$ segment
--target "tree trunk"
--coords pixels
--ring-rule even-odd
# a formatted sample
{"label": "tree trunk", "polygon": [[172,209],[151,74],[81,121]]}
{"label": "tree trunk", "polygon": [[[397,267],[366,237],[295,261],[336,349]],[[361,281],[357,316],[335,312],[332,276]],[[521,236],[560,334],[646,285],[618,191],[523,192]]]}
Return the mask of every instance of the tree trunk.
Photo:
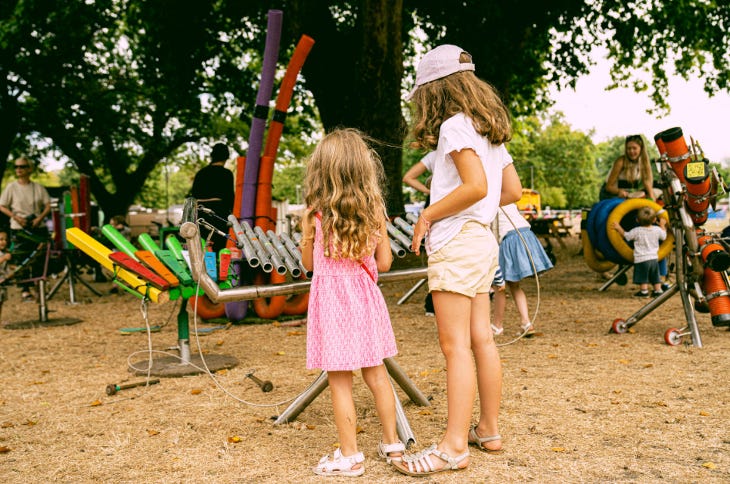
{"label": "tree trunk", "polygon": [[374,147],[381,157],[387,180],[386,200],[389,213],[393,216],[404,212],[402,192],[402,146],[406,131],[401,109],[400,85],[403,73],[402,40],[402,0],[360,0],[354,27],[346,28],[335,26],[330,10],[320,2],[313,4],[300,0],[291,3],[285,21],[290,36],[304,33],[313,37],[316,43],[303,68],[306,86],[314,95],[324,127],[328,131],[338,127],[356,127],[379,142]]}

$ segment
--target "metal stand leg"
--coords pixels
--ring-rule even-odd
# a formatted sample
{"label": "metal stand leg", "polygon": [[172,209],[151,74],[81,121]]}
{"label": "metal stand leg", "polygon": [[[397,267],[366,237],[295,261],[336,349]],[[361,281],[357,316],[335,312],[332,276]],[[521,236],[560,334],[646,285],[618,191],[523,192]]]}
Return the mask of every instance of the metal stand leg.
{"label": "metal stand leg", "polygon": [[103,295],[94,288],[86,281],[82,278],[78,276],[76,266],[69,254],[64,254],[64,259],[65,265],[62,277],[55,283],[47,295],[47,299],[51,299],[64,282],[68,281],[69,289],[69,304],[77,304],[75,296],[75,289],[74,285],[76,281],[81,283],[97,296],[101,297]]}
{"label": "metal stand leg", "polygon": [[627,272],[633,265],[621,265],[619,269],[615,274],[598,289],[600,291],[605,291],[609,287]]}
{"label": "metal stand leg", "polygon": [[[285,411],[281,413],[275,421],[275,425],[286,423],[293,420],[328,386],[327,373],[323,371],[311,385],[295,399]],[[399,385],[414,403],[420,406],[430,406],[430,402],[417,388],[393,358],[385,358],[384,363],[390,375]],[[416,442],[416,440],[406,416],[399,398],[393,386],[396,409],[396,428],[399,438],[407,447]]]}
{"label": "metal stand leg", "polygon": [[428,279],[424,278],[422,279],[421,279],[410,289],[398,300],[397,305],[400,305],[407,301],[427,280]]}

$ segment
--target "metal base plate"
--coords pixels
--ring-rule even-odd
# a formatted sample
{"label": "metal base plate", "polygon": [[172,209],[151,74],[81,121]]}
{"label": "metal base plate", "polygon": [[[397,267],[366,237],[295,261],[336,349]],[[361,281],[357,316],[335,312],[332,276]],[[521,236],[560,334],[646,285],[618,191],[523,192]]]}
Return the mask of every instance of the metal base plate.
{"label": "metal base plate", "polygon": [[30,320],[7,324],[2,327],[8,329],[31,329],[45,327],[50,327],[72,325],[83,321],[81,319],[73,318],[56,318],[54,319],[50,319],[46,321],[34,320]]}
{"label": "metal base plate", "polygon": [[[183,362],[178,358],[172,356],[153,359],[151,368],[150,375],[164,377],[180,377],[205,373],[205,366],[212,372],[224,369],[232,368],[238,364],[238,360],[234,357],[226,355],[210,354],[204,356],[205,362],[204,364],[199,354],[191,355],[190,363]],[[139,376],[146,376],[149,365],[149,360],[143,360],[132,364],[134,365],[128,370]]]}

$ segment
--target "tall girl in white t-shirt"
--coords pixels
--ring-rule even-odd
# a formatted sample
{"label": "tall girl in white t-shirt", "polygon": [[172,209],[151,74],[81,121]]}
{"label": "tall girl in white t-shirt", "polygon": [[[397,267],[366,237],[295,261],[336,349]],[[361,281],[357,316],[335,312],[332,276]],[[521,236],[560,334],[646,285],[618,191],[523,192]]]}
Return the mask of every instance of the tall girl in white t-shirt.
{"label": "tall girl in white t-shirt", "polygon": [[[442,45],[428,52],[418,64],[415,89],[411,96],[414,105],[413,128],[415,147],[435,151],[430,189],[430,205],[422,211],[414,230],[412,249],[418,254],[422,240],[426,237],[429,289],[433,296],[440,346],[446,360],[448,419],[445,433],[437,445],[418,453],[404,456],[402,461],[392,463],[402,472],[413,476],[467,467],[469,461],[468,443],[474,444],[484,451],[499,451],[502,445],[497,423],[501,394],[501,364],[489,321],[489,289],[498,264],[498,245],[489,227],[500,204],[515,202],[521,195],[521,185],[504,144],[511,136],[511,125],[508,111],[493,88],[476,77],[470,55],[455,45]],[[480,416],[477,425],[471,427],[471,416],[477,385],[480,399]],[[475,375],[472,355],[476,363]]]}

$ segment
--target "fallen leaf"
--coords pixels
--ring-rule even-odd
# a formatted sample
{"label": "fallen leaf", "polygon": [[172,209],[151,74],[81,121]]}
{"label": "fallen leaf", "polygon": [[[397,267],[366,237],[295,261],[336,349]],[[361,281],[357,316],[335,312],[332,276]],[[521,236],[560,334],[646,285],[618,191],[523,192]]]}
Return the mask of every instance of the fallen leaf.
{"label": "fallen leaf", "polygon": [[228,371],[228,370],[224,368],[216,371],[215,374],[220,375],[226,375]]}
{"label": "fallen leaf", "polygon": [[279,351],[274,354],[277,356],[282,356],[286,354],[284,351]]}
{"label": "fallen leaf", "polygon": [[550,449],[554,452],[565,452],[565,448],[563,447],[553,447]]}
{"label": "fallen leaf", "polygon": [[525,368],[521,368],[520,370],[522,373],[526,373],[529,371]]}
{"label": "fallen leaf", "polygon": [[9,428],[14,427],[14,424],[12,422],[6,421],[7,422],[3,422],[0,426],[0,428]]}
{"label": "fallen leaf", "polygon": [[272,324],[272,326],[276,327],[280,327],[281,325],[282,324],[278,321],[274,321]]}
{"label": "fallen leaf", "polygon": [[37,421],[27,420],[27,421],[22,424],[28,426],[33,426],[37,424]]}
{"label": "fallen leaf", "polygon": [[666,403],[661,401],[659,401],[655,402],[655,404],[656,406],[667,407],[667,405]]}
{"label": "fallen leaf", "polygon": [[233,437],[228,437],[228,442],[231,443],[238,443],[242,441],[241,437],[239,436],[231,436]]}
{"label": "fallen leaf", "polygon": [[708,412],[704,411],[700,411],[699,414],[701,416],[709,416],[710,414]]}
{"label": "fallen leaf", "polygon": [[429,375],[429,371],[427,370],[425,370],[420,373],[420,376],[425,377]]}
{"label": "fallen leaf", "polygon": [[306,334],[305,332],[296,330],[295,331],[291,331],[287,332],[287,336],[298,336]]}
{"label": "fallen leaf", "polygon": [[423,409],[418,412],[420,416],[421,415],[432,415],[432,412],[430,410],[426,409]]}
{"label": "fallen leaf", "polygon": [[556,359],[557,357],[557,355],[553,354],[548,354],[547,357],[549,359]]}
{"label": "fallen leaf", "polygon": [[712,462],[706,462],[701,465],[704,467],[710,469],[716,469],[716,465]]}
{"label": "fallen leaf", "polygon": [[590,347],[597,347],[600,346],[596,343],[589,343],[585,346]]}
{"label": "fallen leaf", "polygon": [[310,424],[306,424],[306,428],[309,430],[313,430],[317,427],[315,426]]}
{"label": "fallen leaf", "polygon": [[102,405],[102,402],[100,400],[96,400],[94,401],[89,405],[94,406],[98,406]]}
{"label": "fallen leaf", "polygon": [[626,364],[625,365],[630,363],[630,360],[624,359],[619,359],[618,362],[622,364]]}
{"label": "fallen leaf", "polygon": [[358,425],[356,428],[356,434],[359,434],[364,432],[364,431],[363,427],[362,427]]}
{"label": "fallen leaf", "polygon": [[10,452],[11,449],[9,447],[5,446],[0,446],[0,453],[6,453]]}
{"label": "fallen leaf", "polygon": [[652,368],[654,365],[652,363],[648,363],[644,365],[644,368]]}
{"label": "fallen leaf", "polygon": [[223,340],[219,340],[216,342],[216,346],[221,346],[225,343],[224,342]]}
{"label": "fallen leaf", "polygon": [[147,432],[149,436],[154,436],[159,434],[160,432],[156,430],[151,429],[147,429]]}
{"label": "fallen leaf", "polygon": [[190,393],[193,395],[197,395],[202,393],[202,390],[200,389],[192,389]]}

